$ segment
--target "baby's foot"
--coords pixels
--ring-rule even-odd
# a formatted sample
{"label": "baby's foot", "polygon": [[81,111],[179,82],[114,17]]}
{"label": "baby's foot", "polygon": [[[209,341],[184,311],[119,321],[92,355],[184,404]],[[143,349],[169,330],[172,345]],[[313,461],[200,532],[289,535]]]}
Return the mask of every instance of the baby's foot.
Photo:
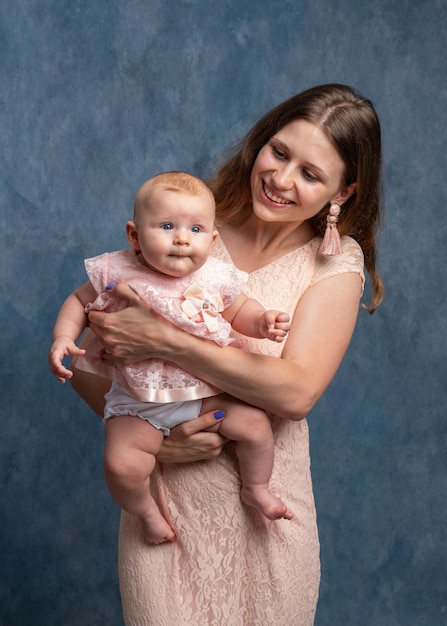
{"label": "baby's foot", "polygon": [[257,485],[252,487],[243,486],[241,490],[241,499],[248,505],[258,509],[268,520],[283,519],[292,520],[293,514],[281,500],[270,492],[267,486]]}
{"label": "baby's foot", "polygon": [[146,541],[152,544],[158,544],[175,541],[176,537],[175,533],[164,517],[161,514],[157,507],[150,511],[146,515],[141,516],[141,520],[143,528],[143,531]]}

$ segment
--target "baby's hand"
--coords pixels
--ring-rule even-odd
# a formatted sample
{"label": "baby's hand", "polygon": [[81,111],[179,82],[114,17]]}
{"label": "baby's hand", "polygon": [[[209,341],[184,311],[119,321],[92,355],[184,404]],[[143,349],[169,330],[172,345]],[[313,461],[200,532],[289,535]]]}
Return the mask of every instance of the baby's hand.
{"label": "baby's hand", "polygon": [[48,358],[49,368],[51,372],[60,382],[65,383],[65,381],[73,376],[73,372],[67,369],[62,363],[63,359],[67,356],[81,356],[85,354],[85,350],[78,348],[74,342],[70,337],[61,336],[54,340],[49,352]]}
{"label": "baby's hand", "polygon": [[276,342],[282,342],[287,335],[291,327],[289,314],[283,312],[272,310],[268,310],[261,316],[259,329],[262,336]]}

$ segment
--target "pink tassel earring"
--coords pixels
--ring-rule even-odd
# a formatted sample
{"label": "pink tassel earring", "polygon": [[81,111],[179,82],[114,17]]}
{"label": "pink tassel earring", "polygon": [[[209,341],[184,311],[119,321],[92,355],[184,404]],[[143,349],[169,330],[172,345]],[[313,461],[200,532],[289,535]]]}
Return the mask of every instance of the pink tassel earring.
{"label": "pink tassel earring", "polygon": [[339,255],[342,251],[339,233],[337,228],[338,216],[340,213],[340,206],[336,204],[331,204],[327,218],[327,223],[324,237],[320,249],[320,254],[327,256],[332,255]]}

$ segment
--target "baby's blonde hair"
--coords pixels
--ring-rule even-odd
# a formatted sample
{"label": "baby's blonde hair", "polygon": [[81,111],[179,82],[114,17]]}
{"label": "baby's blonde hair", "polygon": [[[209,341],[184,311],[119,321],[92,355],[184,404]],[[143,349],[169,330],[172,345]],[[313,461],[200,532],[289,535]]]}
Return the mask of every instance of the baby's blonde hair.
{"label": "baby's blonde hair", "polygon": [[204,194],[209,194],[213,209],[215,209],[215,203],[213,194],[209,187],[199,178],[193,175],[183,171],[168,171],[157,174],[148,180],[141,186],[136,195],[134,206],[134,216],[135,222],[139,213],[148,207],[151,198],[151,194],[155,186],[161,186],[167,191],[186,193],[190,195],[197,196]]}

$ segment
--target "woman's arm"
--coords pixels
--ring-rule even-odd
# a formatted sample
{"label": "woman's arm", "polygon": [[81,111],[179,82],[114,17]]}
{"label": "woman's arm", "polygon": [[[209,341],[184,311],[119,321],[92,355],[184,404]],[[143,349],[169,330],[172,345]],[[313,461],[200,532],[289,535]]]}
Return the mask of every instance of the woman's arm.
{"label": "woman's arm", "polygon": [[[157,457],[160,462],[183,463],[211,459],[219,455],[227,440],[217,432],[207,432],[208,428],[215,426],[216,420],[213,413],[206,413],[198,418],[181,424],[171,430],[170,436],[163,440],[162,447]],[[111,381],[107,379],[76,368],[76,359],[74,359],[71,368],[74,376],[69,380],[73,388],[98,416],[103,416],[105,403],[104,395],[110,390]],[[81,341],[81,347],[85,347],[92,338],[92,333],[89,329]]]}
{"label": "woman's arm", "polygon": [[90,312],[90,326],[100,338],[113,358],[128,360],[139,360],[156,356],[174,362],[180,367],[241,400],[281,416],[295,420],[305,417],[327,388],[338,368],[350,342],[358,314],[362,280],[358,274],[346,273],[323,280],[309,288],[298,303],[281,359],[274,357],[246,352],[230,346],[222,348],[211,342],[185,333],[148,310],[144,303],[126,286],[118,285],[116,294],[130,302],[128,309],[115,313]]}

